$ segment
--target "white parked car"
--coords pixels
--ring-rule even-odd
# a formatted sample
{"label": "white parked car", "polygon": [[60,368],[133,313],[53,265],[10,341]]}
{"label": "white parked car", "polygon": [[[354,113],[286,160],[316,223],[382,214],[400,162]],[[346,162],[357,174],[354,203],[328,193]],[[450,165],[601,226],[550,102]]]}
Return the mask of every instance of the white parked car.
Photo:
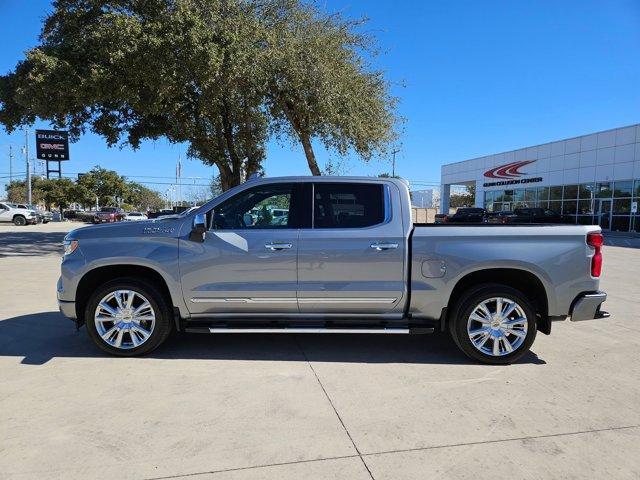
{"label": "white parked car", "polygon": [[23,226],[29,224],[36,224],[38,221],[38,217],[35,210],[26,208],[21,208],[6,202],[0,202],[0,222],[11,222],[18,226]]}
{"label": "white parked car", "polygon": [[147,220],[148,218],[144,213],[138,212],[129,212],[125,215],[124,220],[127,221],[134,221]]}

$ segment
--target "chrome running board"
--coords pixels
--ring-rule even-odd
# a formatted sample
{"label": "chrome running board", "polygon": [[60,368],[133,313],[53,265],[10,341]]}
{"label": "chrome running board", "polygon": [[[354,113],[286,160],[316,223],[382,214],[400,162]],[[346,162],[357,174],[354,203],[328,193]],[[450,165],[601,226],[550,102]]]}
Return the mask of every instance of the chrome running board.
{"label": "chrome running board", "polygon": [[306,334],[312,333],[314,334],[323,333],[372,334],[422,334],[433,333],[434,329],[429,327],[407,328],[340,328],[306,327],[258,328],[228,327],[188,327],[184,330],[189,333],[209,333],[213,334],[224,333],[283,333]]}

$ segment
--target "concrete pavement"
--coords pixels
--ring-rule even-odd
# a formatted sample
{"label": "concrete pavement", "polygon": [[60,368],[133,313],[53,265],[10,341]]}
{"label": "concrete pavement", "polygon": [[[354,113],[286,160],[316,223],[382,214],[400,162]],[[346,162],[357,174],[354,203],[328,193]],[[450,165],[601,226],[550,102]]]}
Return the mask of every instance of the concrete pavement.
{"label": "concrete pavement", "polygon": [[640,310],[637,279],[640,268],[640,250],[606,245],[602,288],[608,292],[611,319],[578,323],[555,323],[551,336],[538,335],[532,354],[515,365],[500,367],[475,364],[459,353],[447,336],[281,335],[178,336],[146,358],[121,359],[104,356],[90,341],[84,328],[78,331],[56,311],[55,286],[60,261],[58,244],[71,224],[52,224],[29,227],[0,226],[0,478],[237,479],[344,479],[623,478],[640,478]]}

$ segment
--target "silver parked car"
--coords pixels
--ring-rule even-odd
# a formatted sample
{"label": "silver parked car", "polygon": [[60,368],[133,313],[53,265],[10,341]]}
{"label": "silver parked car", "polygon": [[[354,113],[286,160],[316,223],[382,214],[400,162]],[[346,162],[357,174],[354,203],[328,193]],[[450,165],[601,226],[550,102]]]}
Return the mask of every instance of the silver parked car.
{"label": "silver parked car", "polygon": [[[61,311],[80,325],[86,324],[89,334],[99,347],[112,354],[129,356],[150,352],[164,342],[171,330],[219,334],[224,333],[279,332],[417,334],[448,330],[456,343],[467,356],[486,363],[503,364],[517,360],[529,350],[538,331],[549,335],[553,320],[586,320],[609,316],[600,308],[607,295],[599,290],[602,237],[598,226],[459,224],[412,224],[408,186],[397,178],[297,177],[254,180],[239,186],[187,214],[141,223],[126,223],[77,229],[67,235],[57,292]],[[276,207],[287,215],[272,215]]]}

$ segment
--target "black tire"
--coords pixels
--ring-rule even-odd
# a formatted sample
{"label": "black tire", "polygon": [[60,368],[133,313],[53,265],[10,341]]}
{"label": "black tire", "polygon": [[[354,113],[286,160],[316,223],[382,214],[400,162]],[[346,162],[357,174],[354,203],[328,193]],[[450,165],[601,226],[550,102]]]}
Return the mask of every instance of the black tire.
{"label": "black tire", "polygon": [[24,216],[20,215],[16,215],[13,219],[13,222],[15,226],[25,226],[27,223],[26,219]]}
{"label": "black tire", "polygon": [[[469,357],[480,362],[490,364],[509,364],[515,362],[528,352],[536,337],[537,326],[535,310],[524,294],[518,290],[502,284],[482,284],[472,288],[461,296],[453,307],[448,318],[449,330],[456,345]],[[527,332],[523,342],[510,353],[502,353],[496,356],[485,353],[475,346],[469,336],[467,329],[469,318],[478,305],[483,301],[500,297],[516,302],[526,317]],[[498,350],[505,350],[504,341],[498,340]],[[494,337],[490,335],[488,340],[493,347]],[[512,336],[512,340],[518,337]]]}
{"label": "black tire", "polygon": [[[130,278],[119,278],[110,281],[97,288],[89,300],[85,309],[85,321],[89,335],[96,345],[104,351],[117,356],[133,356],[144,355],[154,350],[164,342],[172,331],[173,323],[170,305],[164,295],[150,283]],[[152,307],[155,314],[155,325],[150,336],[140,345],[136,347],[125,349],[115,347],[103,340],[98,331],[94,317],[98,303],[111,292],[116,290],[131,290],[145,297]]]}

